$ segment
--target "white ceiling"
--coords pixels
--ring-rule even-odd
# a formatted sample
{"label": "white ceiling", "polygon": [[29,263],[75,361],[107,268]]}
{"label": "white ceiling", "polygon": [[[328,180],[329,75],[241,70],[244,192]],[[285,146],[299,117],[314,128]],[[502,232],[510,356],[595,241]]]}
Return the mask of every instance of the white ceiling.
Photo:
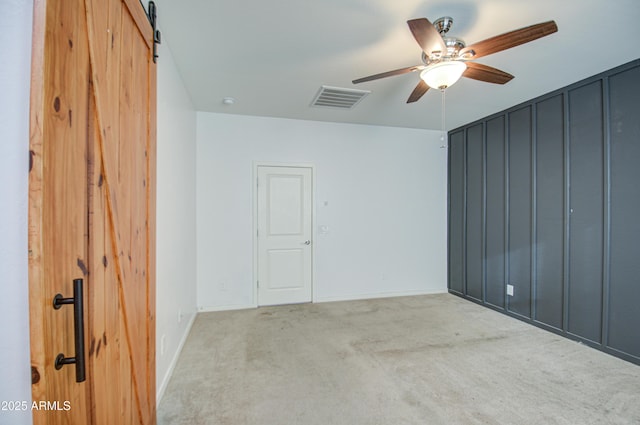
{"label": "white ceiling", "polygon": [[[421,51],[405,23],[408,19],[426,17],[432,21],[442,16],[452,16],[455,24],[449,33],[465,40],[468,44],[529,25],[553,19],[560,30],[550,36],[477,60],[515,75],[512,81],[503,86],[463,78],[446,92],[447,130],[457,127],[640,57],[640,0],[635,0],[350,0],[157,0],[159,25],[163,33],[163,42],[168,44],[196,109],[200,111],[430,129],[441,129],[441,94],[432,89],[417,103],[405,104],[406,100],[418,81],[418,72],[355,85],[351,83],[353,79],[421,63]],[[321,85],[370,90],[371,94],[352,110],[337,110],[309,106]],[[237,99],[234,105],[224,105],[221,100],[227,96]]]}

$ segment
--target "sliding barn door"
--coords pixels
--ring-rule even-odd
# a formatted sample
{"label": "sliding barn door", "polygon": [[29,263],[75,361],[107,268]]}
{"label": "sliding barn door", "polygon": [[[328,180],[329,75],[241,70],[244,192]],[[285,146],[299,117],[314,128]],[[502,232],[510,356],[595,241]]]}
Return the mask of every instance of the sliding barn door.
{"label": "sliding barn door", "polygon": [[[137,0],[36,0],[34,4],[34,30],[32,75],[29,212],[29,267],[33,414],[34,424],[155,424],[155,139],[156,71],[152,56],[153,33],[141,3]],[[53,308],[56,294],[65,301]],[[83,289],[82,297],[74,289],[80,285]],[[85,364],[83,377],[81,371],[82,357]]]}

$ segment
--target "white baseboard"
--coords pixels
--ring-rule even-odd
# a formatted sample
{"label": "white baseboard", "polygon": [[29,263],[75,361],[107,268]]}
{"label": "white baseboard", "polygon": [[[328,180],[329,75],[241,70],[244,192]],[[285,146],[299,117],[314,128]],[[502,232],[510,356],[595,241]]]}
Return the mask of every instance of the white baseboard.
{"label": "white baseboard", "polygon": [[254,309],[258,307],[257,304],[233,304],[235,305],[212,306],[199,306],[197,311],[201,313],[204,312],[211,312],[226,311],[235,310]]}
{"label": "white baseboard", "polygon": [[319,297],[314,298],[314,302],[320,303],[327,302],[350,301],[372,299],[387,298],[407,296],[427,295],[436,294],[447,293],[447,288],[442,289],[432,290],[421,290],[405,291],[393,292],[371,293],[355,294],[339,296]]}
{"label": "white baseboard", "polygon": [[178,360],[187,338],[191,330],[192,326],[195,321],[198,312],[192,315],[185,329],[185,331],[179,343],[178,347],[164,376],[163,377],[161,384],[157,391],[156,398],[156,407],[160,403],[174,370]]}
{"label": "white baseboard", "polygon": [[[390,292],[367,293],[346,295],[337,296],[321,297],[315,296],[312,302],[317,303],[331,302],[360,300],[409,296],[425,295],[447,293],[448,291],[445,285],[444,289],[417,290]],[[202,306],[198,307],[198,313],[253,309],[257,308],[258,304],[232,304],[234,305],[210,306]]]}

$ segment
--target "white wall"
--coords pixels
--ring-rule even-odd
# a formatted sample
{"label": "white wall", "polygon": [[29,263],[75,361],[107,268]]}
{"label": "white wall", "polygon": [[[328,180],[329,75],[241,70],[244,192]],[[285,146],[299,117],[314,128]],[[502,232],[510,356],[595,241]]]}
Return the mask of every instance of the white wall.
{"label": "white wall", "polygon": [[[202,311],[255,307],[253,268],[253,191],[252,170],[254,161],[314,163],[316,174],[315,208],[316,214],[314,301],[323,301],[417,294],[446,291],[446,149],[441,149],[440,132],[424,130],[330,123],[198,112],[197,148],[198,306]],[[329,226],[329,234],[317,234],[319,225]]]}
{"label": "white wall", "polygon": [[[31,401],[27,256],[28,159],[30,64],[33,0],[4,1],[0,2],[0,239],[0,286],[2,293],[0,300],[0,385],[0,401]],[[0,411],[0,424],[10,423],[18,425],[31,424],[31,411],[21,412]]]}
{"label": "white wall", "polygon": [[157,398],[161,398],[196,312],[196,219],[195,200],[196,174],[195,170],[196,140],[196,113],[175,65],[166,37],[159,47],[158,76],[157,147],[157,268],[156,317],[157,323],[156,348]]}

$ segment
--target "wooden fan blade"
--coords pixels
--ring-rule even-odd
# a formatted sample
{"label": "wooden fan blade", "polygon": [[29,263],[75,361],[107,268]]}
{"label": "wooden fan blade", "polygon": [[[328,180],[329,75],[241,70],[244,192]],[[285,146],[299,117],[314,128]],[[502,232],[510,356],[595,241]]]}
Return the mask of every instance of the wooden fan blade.
{"label": "wooden fan blade", "polygon": [[416,86],[408,99],[406,103],[411,103],[415,102],[421,98],[429,89],[429,86],[421,79],[417,86]]}
{"label": "wooden fan blade", "polygon": [[424,66],[416,65],[417,66],[408,67],[390,71],[365,77],[354,80],[351,82],[354,84],[375,80],[392,76],[399,75],[407,73],[416,71],[424,68]]}
{"label": "wooden fan blade", "polygon": [[441,52],[443,55],[446,51],[446,46],[440,34],[429,20],[425,18],[420,18],[406,21],[414,37],[424,52],[429,56],[432,52],[437,51]]}
{"label": "wooden fan blade", "polygon": [[486,82],[497,84],[505,84],[515,77],[514,76],[498,69],[478,63],[470,62],[466,62],[467,68],[463,74],[464,77]]}
{"label": "wooden fan blade", "polygon": [[475,59],[521,45],[556,32],[558,29],[555,21],[550,21],[533,25],[509,32],[487,39],[471,45],[461,50],[458,55],[463,56],[471,51],[476,53],[471,57]]}

